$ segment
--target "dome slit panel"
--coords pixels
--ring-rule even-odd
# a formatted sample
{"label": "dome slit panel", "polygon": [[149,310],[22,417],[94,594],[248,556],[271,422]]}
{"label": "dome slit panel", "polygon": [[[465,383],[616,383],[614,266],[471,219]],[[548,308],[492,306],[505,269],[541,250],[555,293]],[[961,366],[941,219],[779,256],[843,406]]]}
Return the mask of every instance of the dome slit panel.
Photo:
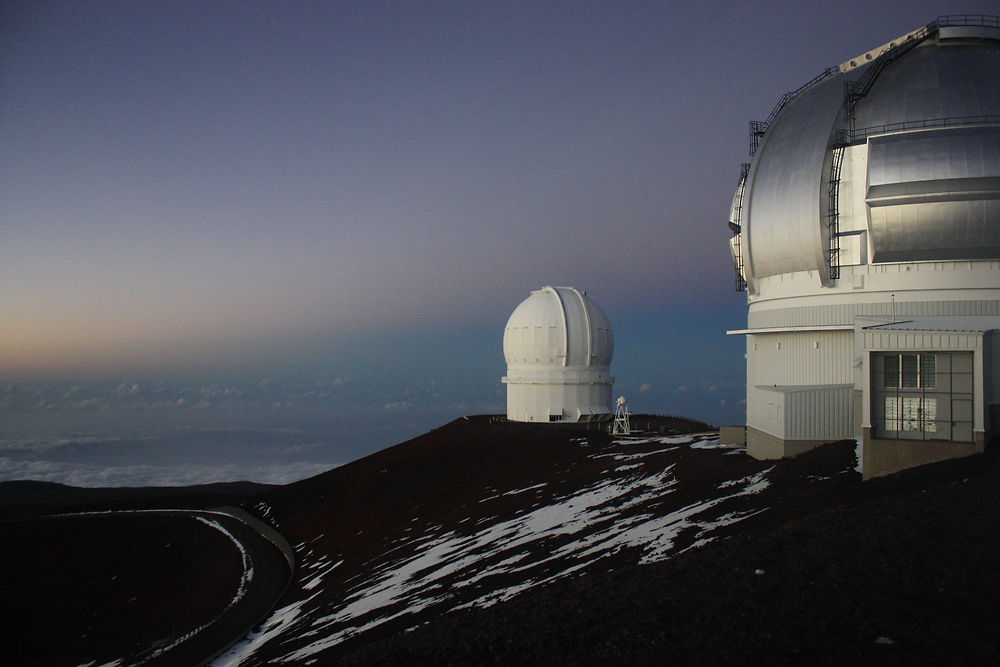
{"label": "dome slit panel", "polygon": [[[1000,198],[1000,126],[973,126],[871,137],[869,141],[869,186],[866,198],[870,214],[875,262],[1000,257],[1000,222],[996,203]],[[889,227],[895,219],[905,233],[892,233]],[[896,206],[898,215],[890,218],[884,209]]]}
{"label": "dome slit panel", "polygon": [[745,235],[750,238],[746,250],[752,275],[757,278],[797,271],[819,270],[826,273],[825,211],[820,204],[828,184],[832,137],[843,103],[844,77],[834,77],[818,83],[789,102],[768,129],[758,150],[744,194]]}
{"label": "dome slit panel", "polygon": [[954,44],[942,47],[928,41],[885,67],[866,96],[855,107],[856,128],[876,127],[896,123],[915,123],[937,119],[987,116],[1000,113],[1000,86],[983,86],[980,82],[1000,79],[1000,66],[997,62],[1000,51],[994,44]]}
{"label": "dome slit panel", "polygon": [[593,323],[590,316],[590,311],[586,306],[583,295],[579,291],[574,289],[574,293],[579,301],[579,305],[585,321],[583,329],[586,335],[586,365],[590,366],[594,358],[594,338]]}
{"label": "dome slit panel", "polygon": [[563,333],[562,350],[561,354],[563,367],[567,365],[569,359],[570,351],[569,328],[567,322],[567,316],[564,302],[558,292],[553,288],[547,287],[543,289],[552,295],[556,301],[560,315],[561,329]]}

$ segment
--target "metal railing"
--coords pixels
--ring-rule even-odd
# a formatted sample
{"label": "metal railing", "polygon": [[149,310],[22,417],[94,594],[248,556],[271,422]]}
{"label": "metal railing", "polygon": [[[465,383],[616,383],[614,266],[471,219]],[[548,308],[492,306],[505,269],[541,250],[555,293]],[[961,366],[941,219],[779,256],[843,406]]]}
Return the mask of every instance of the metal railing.
{"label": "metal railing", "polygon": [[1000,27],[1000,16],[990,15],[940,15],[932,25],[939,27],[960,26],[977,26]]}
{"label": "metal railing", "polygon": [[843,160],[845,150],[844,146],[833,149],[828,195],[828,213],[827,217],[828,233],[828,247],[827,258],[831,280],[838,280],[840,276],[840,244],[839,221],[839,190]]}
{"label": "metal railing", "polygon": [[849,131],[854,132],[855,117],[854,110],[859,100],[869,92],[874,82],[887,65],[895,60],[921,42],[930,34],[931,30],[929,26],[921,35],[907,40],[880,53],[860,79],[853,81],[847,81],[844,85],[844,115]]}
{"label": "metal railing", "polygon": [[760,139],[785,105],[806,89],[824,79],[839,73],[839,68],[835,67],[829,67],[819,74],[795,90],[787,92],[782,96],[764,121],[749,121],[749,127],[751,140],[750,151],[751,156],[755,155]]}
{"label": "metal railing", "polygon": [[853,136],[857,131],[854,126],[855,121],[854,110],[858,101],[867,94],[876,79],[886,66],[933,34],[941,27],[958,26],[977,26],[1000,27],[1000,17],[991,15],[942,15],[905,41],[881,52],[872,63],[870,67],[859,80],[845,82],[844,115],[849,133]]}
{"label": "metal railing", "polygon": [[749,171],[750,163],[742,163],[741,172],[734,209],[734,220],[729,223],[734,238],[733,246],[735,277],[735,288],[737,292],[745,291],[747,287],[743,272],[744,268],[742,249],[742,205],[746,182]]}
{"label": "metal railing", "polygon": [[995,125],[1000,125],[1000,115],[992,114],[993,115],[957,116],[898,122],[871,126],[850,130],[840,130],[835,139],[835,145],[851,145],[864,142],[868,137],[876,135],[913,130],[968,126]]}

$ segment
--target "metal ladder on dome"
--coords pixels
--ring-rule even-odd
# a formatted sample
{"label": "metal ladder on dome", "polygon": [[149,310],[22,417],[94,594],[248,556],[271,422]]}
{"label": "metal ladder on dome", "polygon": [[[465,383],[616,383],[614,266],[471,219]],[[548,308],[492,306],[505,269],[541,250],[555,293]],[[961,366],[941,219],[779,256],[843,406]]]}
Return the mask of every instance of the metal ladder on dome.
{"label": "metal ladder on dome", "polygon": [[751,163],[742,163],[741,172],[735,204],[733,211],[735,220],[729,221],[729,226],[733,234],[733,249],[735,276],[735,288],[737,292],[745,291],[747,286],[744,276],[744,264],[741,244],[742,236],[742,207],[745,185]]}
{"label": "metal ladder on dome", "polygon": [[840,249],[839,210],[839,190],[843,160],[846,147],[841,145],[833,148],[830,177],[828,185],[828,209],[827,222],[828,240],[827,261],[831,280],[838,280],[840,276]]}

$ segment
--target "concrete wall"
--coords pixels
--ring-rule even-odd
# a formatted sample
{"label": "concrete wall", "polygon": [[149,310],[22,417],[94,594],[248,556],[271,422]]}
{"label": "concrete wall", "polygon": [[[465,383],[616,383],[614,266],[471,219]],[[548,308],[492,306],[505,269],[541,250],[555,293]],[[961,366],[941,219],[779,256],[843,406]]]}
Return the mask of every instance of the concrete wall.
{"label": "concrete wall", "polygon": [[876,439],[871,438],[871,428],[865,428],[862,455],[862,475],[864,480],[891,474],[907,469],[931,463],[983,453],[985,440],[983,432],[977,430],[974,443],[957,443],[937,441],[894,440]]}
{"label": "concrete wall", "polygon": [[289,565],[290,571],[295,572],[295,558],[293,549],[284,536],[274,528],[240,508],[232,506],[224,506],[211,510],[229,515],[245,524],[269,541],[282,553]]}
{"label": "concrete wall", "polygon": [[997,418],[1000,414],[1000,360],[1000,335],[993,331],[984,333],[982,343],[984,374],[983,406],[985,407],[985,423],[984,430],[988,433],[987,441],[1000,436],[1000,423]]}
{"label": "concrete wall", "polygon": [[779,459],[798,455],[825,443],[830,440],[806,440],[795,441],[778,438],[749,426],[746,428],[747,454],[756,459],[761,460]]}
{"label": "concrete wall", "polygon": [[859,441],[863,441],[864,394],[864,391],[860,389],[854,389],[852,399],[853,401],[852,406],[853,410],[852,421],[852,437]]}
{"label": "concrete wall", "polygon": [[720,428],[720,435],[719,440],[720,444],[735,445],[746,445],[746,426],[724,426]]}

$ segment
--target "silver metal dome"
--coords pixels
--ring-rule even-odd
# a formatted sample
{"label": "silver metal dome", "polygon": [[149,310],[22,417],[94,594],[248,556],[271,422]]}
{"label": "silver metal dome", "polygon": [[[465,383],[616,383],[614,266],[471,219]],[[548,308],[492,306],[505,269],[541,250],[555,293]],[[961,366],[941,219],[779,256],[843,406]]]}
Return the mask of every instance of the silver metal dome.
{"label": "silver metal dome", "polygon": [[[991,360],[1000,358],[1000,316],[1000,16],[946,16],[826,71],[794,93],[786,94],[766,121],[751,123],[751,163],[745,165],[730,210],[731,247],[738,271],[737,288],[747,288],[747,328],[728,332],[746,336],[746,446],[749,455],[763,459],[792,456],[824,442],[854,437],[859,444],[859,465],[865,478],[983,450],[988,437],[1000,433],[1000,422],[994,413],[1000,372]],[[892,363],[909,364],[910,379],[892,378]]]}
{"label": "silver metal dome", "polygon": [[1000,25],[995,17],[948,21],[944,16],[861,65],[835,67],[795,94],[788,94],[769,122],[755,125],[759,147],[734,200],[731,226],[740,239],[734,246],[738,267],[753,293],[755,279],[800,271],[816,271],[823,286],[837,279],[839,161],[845,147],[867,144],[867,181],[864,199],[872,245],[870,263],[1000,258]]}
{"label": "silver metal dome", "polygon": [[855,109],[855,126],[860,129],[905,122],[913,123],[931,119],[981,116],[1000,113],[1000,40],[926,39],[903,56],[884,67],[867,95],[859,101]]}

